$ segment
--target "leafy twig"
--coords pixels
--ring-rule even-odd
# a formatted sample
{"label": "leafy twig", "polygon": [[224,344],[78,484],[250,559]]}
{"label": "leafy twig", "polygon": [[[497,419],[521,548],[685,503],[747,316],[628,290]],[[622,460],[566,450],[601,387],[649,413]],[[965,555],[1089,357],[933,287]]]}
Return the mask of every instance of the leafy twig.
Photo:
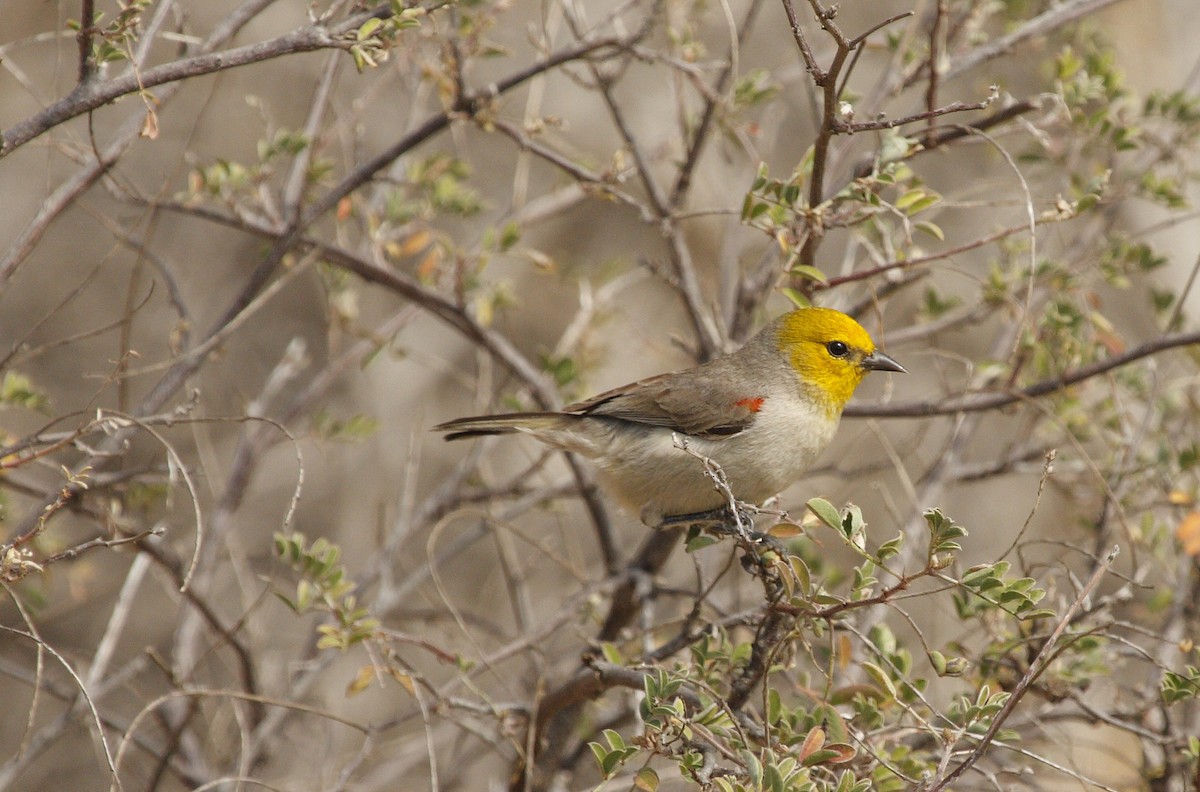
{"label": "leafy twig", "polygon": [[1075,614],[1090,596],[1119,553],[1119,548],[1114,548],[1097,568],[1071,604],[1011,692],[1000,711],[993,718],[987,730],[967,757],[946,775],[937,779],[927,788],[929,792],[937,792],[945,788],[978,762],[995,739],[997,734],[1031,685],[1046,669],[1049,664],[1055,645],[1073,619]]}

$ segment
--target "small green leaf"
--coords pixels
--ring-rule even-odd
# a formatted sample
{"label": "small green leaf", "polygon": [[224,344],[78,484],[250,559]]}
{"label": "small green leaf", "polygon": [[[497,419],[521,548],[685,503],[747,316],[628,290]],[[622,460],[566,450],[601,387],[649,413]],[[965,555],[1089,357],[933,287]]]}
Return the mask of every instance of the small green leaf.
{"label": "small green leaf", "polygon": [[806,505],[813,514],[822,522],[829,527],[840,532],[843,530],[841,513],[828,501],[821,498],[814,498],[807,501]]}
{"label": "small green leaf", "polygon": [[898,692],[893,682],[883,670],[876,664],[869,662],[863,662],[862,667],[869,677],[888,695],[889,699],[894,701],[898,699]]}
{"label": "small green leaf", "polygon": [[380,28],[383,23],[381,19],[373,17],[362,24],[357,31],[357,39],[360,43],[370,37],[374,32]]}
{"label": "small green leaf", "polygon": [[756,756],[751,752],[744,749],[738,752],[740,757],[752,784],[757,787],[762,785],[763,775],[763,770],[762,765]]}
{"label": "small green leaf", "polygon": [[940,676],[944,676],[947,666],[947,661],[945,657],[941,652],[935,650],[929,651],[929,659],[934,668],[935,672]]}
{"label": "small green leaf", "polygon": [[811,302],[800,291],[787,287],[781,290],[785,297],[797,307],[803,308],[811,306]]}
{"label": "small green leaf", "polygon": [[996,573],[994,568],[990,565],[983,565],[970,568],[962,577],[960,582],[964,585],[973,587],[977,587],[983,581],[990,578],[994,579]]}
{"label": "small green leaf", "polygon": [[0,382],[0,405],[22,407],[33,410],[42,411],[50,404],[46,395],[35,388],[30,378],[15,371],[10,370],[4,373],[4,377]]}
{"label": "small green leaf", "polygon": [[813,266],[801,265],[796,265],[789,270],[789,272],[823,284],[827,283],[827,276],[819,269]]}
{"label": "small green leaf", "polygon": [[936,195],[925,195],[918,200],[911,203],[904,209],[907,216],[913,216],[931,207],[940,201],[940,197]]}
{"label": "small green leaf", "polygon": [[941,227],[934,223],[927,221],[919,221],[914,223],[914,227],[918,230],[923,232],[941,241],[945,241],[945,235]]}
{"label": "small green leaf", "polygon": [[596,759],[599,767],[603,770],[606,764],[607,757],[609,756],[609,752],[604,749],[598,742],[589,742],[588,745]]}
{"label": "small green leaf", "polygon": [[772,792],[783,792],[784,788],[784,780],[777,766],[773,764],[766,764],[763,769],[763,776],[764,786]]}
{"label": "small green leaf", "polygon": [[927,193],[919,188],[915,188],[904,193],[895,201],[895,208],[903,210],[919,202],[927,197]]}
{"label": "small green leaf", "polygon": [[824,748],[813,752],[803,759],[802,763],[804,767],[810,767],[832,761],[839,758],[843,755],[838,751]]}
{"label": "small green leaf", "polygon": [[624,659],[620,651],[615,645],[610,642],[603,642],[601,645],[601,652],[606,661],[615,665],[620,665],[624,663]]}
{"label": "small green leaf", "polygon": [[880,561],[884,561],[898,554],[903,543],[904,537],[902,533],[893,539],[886,542],[879,547],[876,554]]}
{"label": "small green leaf", "polygon": [[1052,618],[1058,615],[1053,609],[1045,608],[1028,611],[1021,614],[1020,617],[1022,621],[1027,621],[1044,618]]}
{"label": "small green leaf", "polygon": [[806,563],[798,556],[789,556],[789,564],[801,591],[806,592],[811,589],[811,573]]}

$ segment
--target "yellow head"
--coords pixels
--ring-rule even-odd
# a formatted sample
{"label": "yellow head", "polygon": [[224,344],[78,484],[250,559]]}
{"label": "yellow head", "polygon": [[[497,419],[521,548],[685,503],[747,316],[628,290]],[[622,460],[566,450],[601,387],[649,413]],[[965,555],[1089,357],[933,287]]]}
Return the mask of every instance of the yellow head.
{"label": "yellow head", "polygon": [[831,414],[839,413],[869,370],[905,372],[903,367],[878,350],[867,331],[851,317],[834,309],[811,307],[796,310],[781,318],[777,337],[780,348],[796,371],[804,389],[823,402]]}

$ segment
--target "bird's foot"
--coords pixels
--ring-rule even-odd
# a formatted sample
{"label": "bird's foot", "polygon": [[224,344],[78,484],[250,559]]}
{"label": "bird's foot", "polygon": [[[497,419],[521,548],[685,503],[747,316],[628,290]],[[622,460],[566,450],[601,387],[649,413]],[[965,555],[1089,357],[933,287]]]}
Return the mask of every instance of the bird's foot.
{"label": "bird's foot", "polygon": [[676,515],[668,515],[661,518],[658,527],[662,528],[677,527],[696,527],[746,538],[752,532],[754,515],[752,509],[740,505],[736,512],[727,506],[712,510]]}
{"label": "bird's foot", "polygon": [[732,536],[752,546],[767,546],[782,556],[786,555],[786,551],[782,543],[775,537],[754,530],[754,520],[758,512],[754,507],[739,502],[736,511],[728,506],[706,511],[663,517],[658,525],[659,528],[680,527],[689,527],[714,533]]}

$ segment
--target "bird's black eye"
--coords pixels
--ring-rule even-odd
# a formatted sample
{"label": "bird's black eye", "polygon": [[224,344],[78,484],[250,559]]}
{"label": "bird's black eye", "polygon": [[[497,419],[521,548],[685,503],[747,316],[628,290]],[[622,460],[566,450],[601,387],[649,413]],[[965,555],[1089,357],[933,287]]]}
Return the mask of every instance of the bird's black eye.
{"label": "bird's black eye", "polygon": [[830,355],[836,358],[843,358],[849,353],[849,348],[847,344],[841,341],[831,341],[826,344],[826,348]]}

